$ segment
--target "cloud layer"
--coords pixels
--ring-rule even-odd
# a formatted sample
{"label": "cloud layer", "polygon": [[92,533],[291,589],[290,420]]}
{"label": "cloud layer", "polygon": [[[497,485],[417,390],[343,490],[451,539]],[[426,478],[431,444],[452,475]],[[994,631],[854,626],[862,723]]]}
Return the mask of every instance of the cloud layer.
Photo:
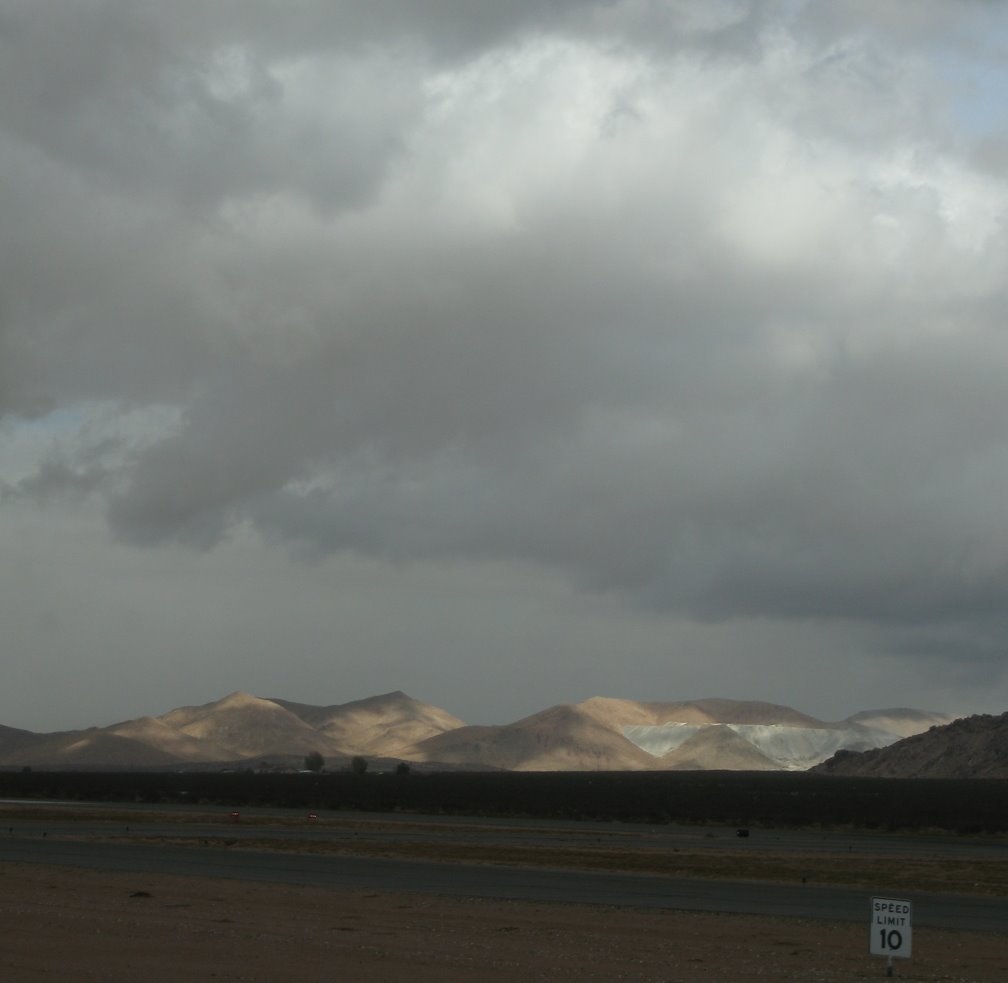
{"label": "cloud layer", "polygon": [[1003,404],[1008,357],[1005,126],[984,87],[1004,79],[1004,56],[990,40],[1005,23],[987,4],[743,3],[511,2],[144,4],[6,4],[0,14],[0,159],[5,205],[0,240],[0,406],[9,434],[39,433],[34,460],[8,452],[3,499],[52,503],[65,493],[100,497],[114,537],[137,546],[215,548],[242,526],[312,557],[346,552],[388,560],[530,563],[639,608],[705,621],[757,618],[876,625],[883,649],[997,663],[1003,656],[1008,539],[1001,516],[1008,473]]}

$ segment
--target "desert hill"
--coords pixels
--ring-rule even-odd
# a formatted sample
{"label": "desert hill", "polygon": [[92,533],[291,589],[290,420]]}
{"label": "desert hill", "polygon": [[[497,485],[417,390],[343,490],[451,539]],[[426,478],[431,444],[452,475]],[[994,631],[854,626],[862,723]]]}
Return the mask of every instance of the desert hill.
{"label": "desert hill", "polygon": [[464,726],[464,722],[446,711],[414,699],[401,691],[389,693],[335,706],[319,707],[275,699],[271,701],[289,711],[325,735],[346,754],[356,754],[395,757],[404,749],[442,732],[456,730]]}
{"label": "desert hill", "polygon": [[345,767],[351,756],[410,761],[426,767],[532,770],[670,770],[674,769],[803,770],[824,761],[840,749],[861,750],[883,747],[949,718],[939,714],[907,709],[864,711],[837,723],[824,722],[787,706],[763,702],[711,698],[676,702],[650,702],[604,697],[550,707],[515,722],[492,726],[467,726],[451,713],[397,691],[341,704],[315,705],[236,692],[204,705],[179,707],[156,717],[141,717],[100,728],[44,734],[0,726],[0,767],[33,766],[52,768],[299,767],[304,756],[316,750],[334,767]]}
{"label": "desert hill", "polygon": [[660,757],[661,767],[670,770],[732,770],[757,771],[780,770],[779,764],[761,752],[751,743],[724,724],[712,724],[695,733],[681,744]]}
{"label": "desert hill", "polygon": [[135,742],[157,749],[170,755],[177,761],[222,761],[235,757],[232,749],[207,737],[194,736],[181,729],[171,726],[162,719],[151,717],[143,717],[112,725],[103,729],[107,734],[130,739]]}
{"label": "desert hill", "polygon": [[117,769],[158,768],[178,762],[178,758],[171,753],[139,741],[117,735],[103,729],[91,728],[83,731],[63,732],[53,735],[41,735],[39,740],[28,746],[4,755],[3,764],[40,767],[89,768],[99,765]]}
{"label": "desert hill", "polygon": [[274,753],[303,754],[316,750],[325,755],[339,754],[342,750],[318,730],[290,711],[272,701],[259,698],[246,693],[236,692],[210,704],[176,709],[158,718],[161,722],[185,735],[207,741],[227,750],[230,758],[250,758]]}
{"label": "desert hill", "polygon": [[959,719],[947,724],[934,726],[925,732],[909,736],[889,746],[860,752],[842,750],[812,770],[817,772],[840,775],[919,778],[1008,778],[1008,713],[997,716],[979,715]]}
{"label": "desert hill", "polygon": [[44,737],[31,731],[0,725],[0,758],[6,755],[18,752],[38,744]]}
{"label": "desert hill", "polygon": [[596,770],[643,770],[661,767],[657,761],[614,729],[603,724],[580,706],[557,705],[511,724],[492,727],[464,727],[429,739],[403,751],[412,760],[464,764],[477,763],[496,768],[531,771]]}
{"label": "desert hill", "polygon": [[885,710],[864,711],[851,715],[843,723],[860,725],[878,729],[904,737],[908,737],[925,731],[934,725],[943,725],[951,722],[953,718],[949,715],[906,708],[893,708]]}

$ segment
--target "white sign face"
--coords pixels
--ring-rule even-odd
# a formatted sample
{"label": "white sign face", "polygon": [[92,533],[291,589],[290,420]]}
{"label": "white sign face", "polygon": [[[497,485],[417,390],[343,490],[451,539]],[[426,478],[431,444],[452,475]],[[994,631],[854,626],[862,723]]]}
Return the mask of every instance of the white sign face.
{"label": "white sign face", "polygon": [[870,951],[871,955],[881,955],[893,957],[910,957],[912,945],[912,905],[909,901],[884,898],[871,898],[871,920]]}

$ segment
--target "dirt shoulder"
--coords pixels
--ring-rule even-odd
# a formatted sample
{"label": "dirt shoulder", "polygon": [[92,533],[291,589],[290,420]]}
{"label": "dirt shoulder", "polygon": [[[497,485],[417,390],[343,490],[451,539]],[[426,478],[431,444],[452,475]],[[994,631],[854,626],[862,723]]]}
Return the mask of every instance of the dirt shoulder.
{"label": "dirt shoulder", "polygon": [[[758,980],[850,981],[885,978],[884,961],[868,956],[866,926],[792,919],[650,911],[591,906],[444,899],[418,894],[366,893],[144,874],[114,874],[17,864],[0,864],[0,910],[6,938],[0,950],[0,979],[24,983],[65,978],[106,983],[142,979],[147,983],[187,980],[318,981],[453,983],[464,981],[630,980],[669,983],[720,980],[742,983]],[[896,963],[897,979],[989,983],[1008,979],[1008,943],[1003,936],[920,929],[914,936],[914,958]]]}

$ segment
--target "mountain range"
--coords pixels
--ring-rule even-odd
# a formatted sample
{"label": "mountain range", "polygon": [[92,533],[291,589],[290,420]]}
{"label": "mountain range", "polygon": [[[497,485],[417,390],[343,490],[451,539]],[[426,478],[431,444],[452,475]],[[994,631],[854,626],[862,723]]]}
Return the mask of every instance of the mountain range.
{"label": "mountain range", "polygon": [[859,752],[882,748],[951,720],[946,714],[902,708],[860,712],[838,722],[824,722],[792,708],[764,702],[716,699],[681,702],[645,702],[596,696],[577,704],[558,704],[507,725],[471,726],[451,714],[399,691],[342,704],[312,705],[236,692],[209,704],[177,708],[157,717],[144,717],[82,730],[41,734],[0,725],[0,767],[144,769],[234,767],[296,768],[308,752],[318,752],[332,767],[344,767],[353,755],[387,762],[408,761],[425,768],[479,768],[536,771],[727,769],[734,770],[805,770],[828,759],[838,751]]}

